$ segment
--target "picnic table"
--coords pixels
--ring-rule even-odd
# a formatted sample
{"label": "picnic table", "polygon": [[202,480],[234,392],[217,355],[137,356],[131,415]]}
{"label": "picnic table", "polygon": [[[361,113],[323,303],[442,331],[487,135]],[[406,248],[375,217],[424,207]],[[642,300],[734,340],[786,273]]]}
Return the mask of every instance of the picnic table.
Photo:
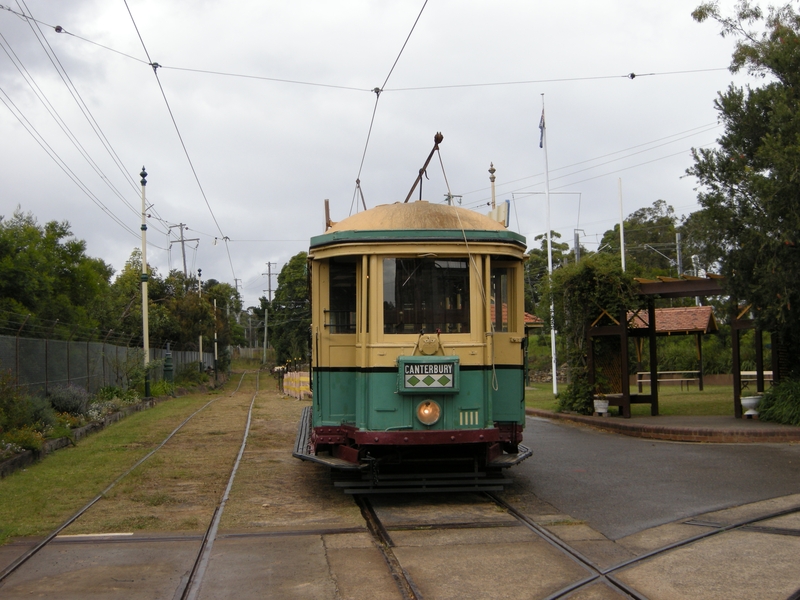
{"label": "picnic table", "polygon": [[[758,371],[741,371],[740,373],[741,389],[743,390],[748,387],[749,384],[757,382]],[[769,382],[771,384],[773,380],[773,371],[763,371],[763,379],[765,383]]]}
{"label": "picnic table", "polygon": [[[688,392],[690,382],[699,382],[700,376],[700,371],[658,371],[658,384],[667,383],[678,383],[683,391],[684,383]],[[637,378],[638,390],[641,394],[643,383],[650,384],[650,377],[651,373],[648,371],[646,372],[637,372]]]}

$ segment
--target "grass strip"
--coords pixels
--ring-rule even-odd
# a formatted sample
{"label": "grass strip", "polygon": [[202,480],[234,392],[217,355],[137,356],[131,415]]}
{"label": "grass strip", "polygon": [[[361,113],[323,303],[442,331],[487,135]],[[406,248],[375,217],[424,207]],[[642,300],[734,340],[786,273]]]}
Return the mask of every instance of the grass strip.
{"label": "grass strip", "polygon": [[[54,529],[104,489],[112,481],[158,444],[186,417],[209,400],[209,393],[188,395],[163,402],[149,410],[138,412],[110,426],[98,433],[79,441],[76,446],[63,449],[47,456],[43,460],[0,481],[0,544],[5,544],[11,537],[42,535]],[[222,393],[218,390],[210,394]]]}
{"label": "grass strip", "polygon": [[[659,387],[659,414],[667,416],[733,416],[734,412],[733,397],[733,387],[726,385],[705,385],[703,392],[696,389],[684,390],[674,385]],[[526,407],[553,411],[557,411],[557,401],[552,394],[552,383],[536,384],[526,390]],[[650,416],[650,405],[631,405],[632,416]],[[650,388],[644,387],[644,393],[648,393]],[[566,384],[558,384],[561,389]]]}

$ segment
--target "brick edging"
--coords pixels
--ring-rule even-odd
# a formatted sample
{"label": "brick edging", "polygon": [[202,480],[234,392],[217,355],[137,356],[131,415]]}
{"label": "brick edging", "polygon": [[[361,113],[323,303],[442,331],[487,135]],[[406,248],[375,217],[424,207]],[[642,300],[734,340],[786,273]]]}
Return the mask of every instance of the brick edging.
{"label": "brick edging", "polygon": [[527,415],[551,419],[571,421],[615,433],[642,438],[689,442],[733,443],[800,442],[800,428],[781,430],[769,429],[749,430],[730,428],[697,428],[641,424],[626,422],[611,418],[587,416],[568,413],[558,413],[541,409],[526,409]]}

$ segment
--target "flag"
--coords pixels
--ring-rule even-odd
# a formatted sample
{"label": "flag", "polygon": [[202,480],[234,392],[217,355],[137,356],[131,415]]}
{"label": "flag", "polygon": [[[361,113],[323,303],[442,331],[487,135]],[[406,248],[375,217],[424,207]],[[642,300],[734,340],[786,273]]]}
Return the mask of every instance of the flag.
{"label": "flag", "polygon": [[540,143],[539,145],[541,149],[543,146],[543,140],[545,128],[545,119],[544,110],[543,108],[542,112],[539,125],[540,133]]}

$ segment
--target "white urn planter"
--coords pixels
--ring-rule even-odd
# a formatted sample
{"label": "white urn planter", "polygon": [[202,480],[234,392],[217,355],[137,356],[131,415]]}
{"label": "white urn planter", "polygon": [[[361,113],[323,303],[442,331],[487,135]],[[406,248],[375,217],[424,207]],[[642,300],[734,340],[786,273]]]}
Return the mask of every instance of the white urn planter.
{"label": "white urn planter", "polygon": [[608,399],[595,397],[593,401],[594,407],[594,412],[602,415],[608,412],[609,403]]}
{"label": "white urn planter", "polygon": [[757,408],[761,399],[761,396],[749,396],[747,397],[742,397],[741,400],[742,409],[745,411],[744,414],[745,417],[758,417],[758,412]]}

